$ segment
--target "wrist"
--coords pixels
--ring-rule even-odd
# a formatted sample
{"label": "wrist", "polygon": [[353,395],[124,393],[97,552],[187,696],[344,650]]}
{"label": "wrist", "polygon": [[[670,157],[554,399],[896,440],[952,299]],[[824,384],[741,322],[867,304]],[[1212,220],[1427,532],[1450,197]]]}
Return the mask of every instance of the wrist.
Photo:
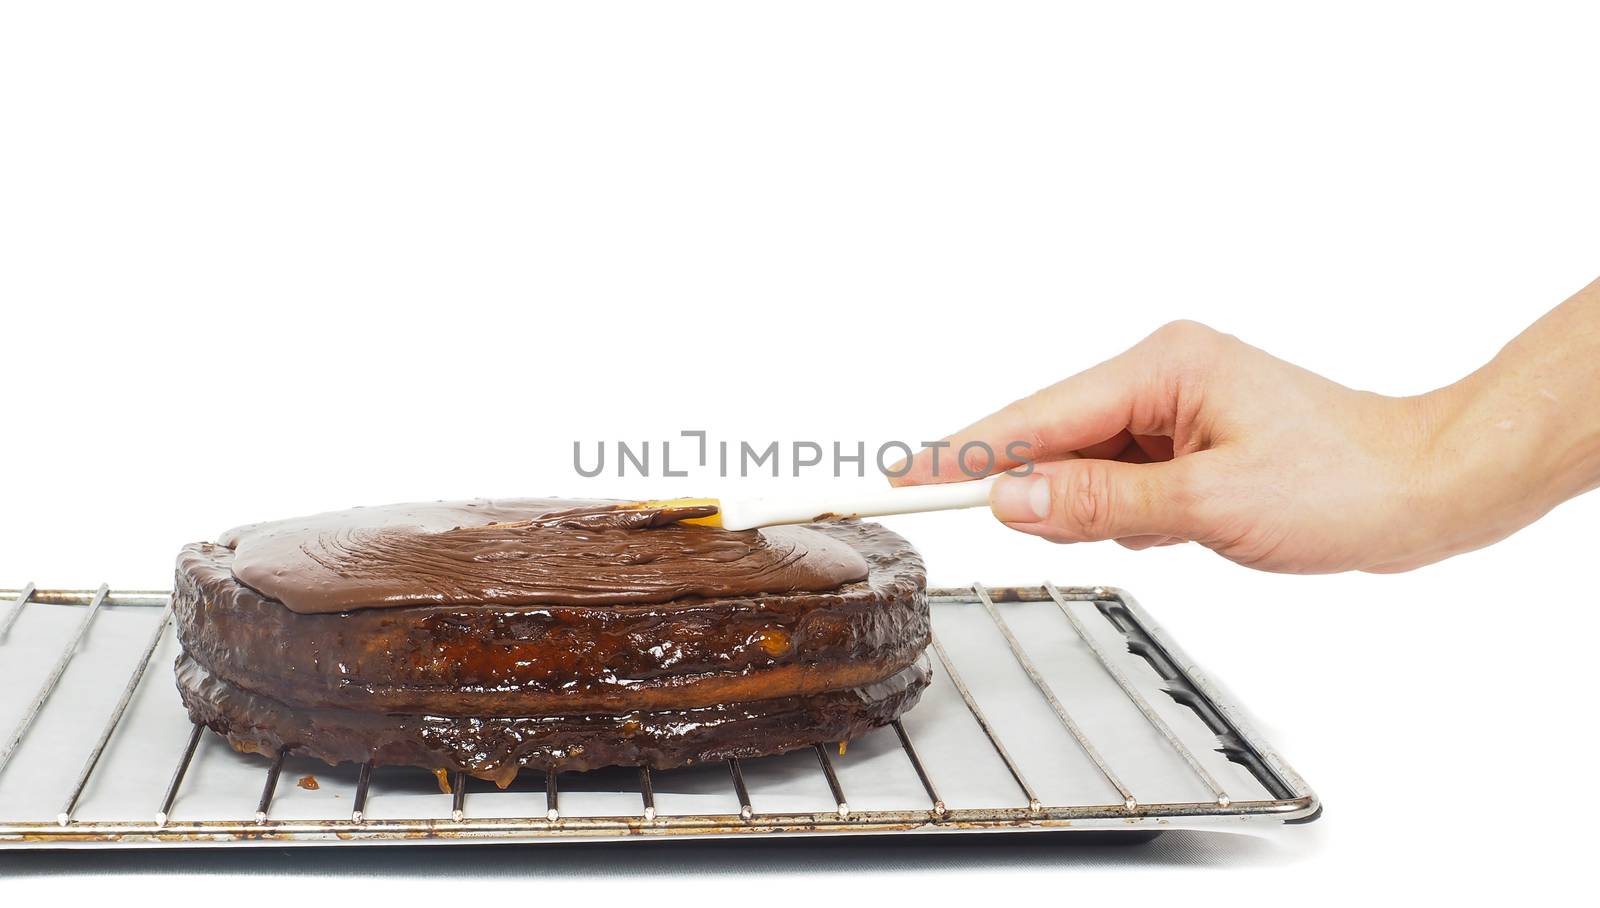
{"label": "wrist", "polygon": [[1567,453],[1574,450],[1570,421],[1564,420],[1556,401],[1517,379],[1515,365],[1497,360],[1463,380],[1413,400],[1420,415],[1423,468],[1427,475],[1424,510],[1434,518],[1429,522],[1441,558],[1489,545],[1532,523],[1562,501],[1582,491],[1579,466]]}

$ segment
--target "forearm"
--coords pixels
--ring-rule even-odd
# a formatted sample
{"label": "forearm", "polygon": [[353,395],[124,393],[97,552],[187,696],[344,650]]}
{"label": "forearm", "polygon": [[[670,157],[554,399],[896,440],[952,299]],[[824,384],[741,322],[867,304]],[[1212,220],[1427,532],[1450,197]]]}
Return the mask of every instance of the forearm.
{"label": "forearm", "polygon": [[1563,501],[1600,486],[1600,281],[1594,282],[1545,316],[1506,346],[1493,361],[1459,383],[1428,396],[1424,405],[1434,425],[1433,457],[1440,480],[1437,487],[1448,523],[1441,532],[1458,537],[1450,547],[1463,550],[1491,543],[1532,522]]}

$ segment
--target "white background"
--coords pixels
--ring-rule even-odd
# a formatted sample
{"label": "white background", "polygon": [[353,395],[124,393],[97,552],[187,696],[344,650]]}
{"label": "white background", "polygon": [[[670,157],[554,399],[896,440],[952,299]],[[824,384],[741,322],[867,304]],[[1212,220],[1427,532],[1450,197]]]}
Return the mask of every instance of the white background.
{"label": "white background", "polygon": [[[0,402],[6,425],[0,493],[0,586],[165,586],[176,548],[246,521],[365,503],[480,495],[647,496],[741,490],[703,474],[689,480],[581,479],[572,468],[573,441],[664,439],[691,428],[730,440],[925,440],[1123,348],[1168,319],[1194,317],[1357,388],[1412,394],[1455,380],[1600,271],[1597,14],[1541,4],[957,4],[939,3],[271,4],[61,3],[0,6]],[[1327,803],[1325,820],[1260,842],[1171,837],[1149,848],[1109,853],[1063,846],[508,852],[364,862],[264,854],[241,861],[0,859],[0,870],[57,893],[50,873],[103,870],[73,893],[114,895],[122,872],[313,873],[318,891],[365,898],[483,875],[544,898],[558,886],[636,896],[906,900],[921,896],[1322,900],[1389,886],[1402,893],[1534,896],[1582,881],[1594,846],[1594,563],[1600,498],[1574,502],[1498,547],[1409,575],[1305,578],[1256,575],[1191,547],[1131,554],[1109,544],[1064,548],[1007,532],[979,511],[891,521],[924,551],[934,583],[1056,581],[1127,586],[1244,702]]]}

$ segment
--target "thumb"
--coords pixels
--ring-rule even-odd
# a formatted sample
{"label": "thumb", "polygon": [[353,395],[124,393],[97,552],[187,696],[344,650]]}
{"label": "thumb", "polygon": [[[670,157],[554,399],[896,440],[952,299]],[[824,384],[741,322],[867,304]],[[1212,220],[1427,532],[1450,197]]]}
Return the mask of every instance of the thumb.
{"label": "thumb", "polygon": [[1167,462],[1139,464],[1093,459],[1074,459],[1036,464],[1032,473],[1025,476],[1002,475],[991,492],[991,508],[998,519],[1017,530],[1060,542],[1096,541],[1146,535],[1194,538],[1187,478],[1191,467],[1186,458]]}

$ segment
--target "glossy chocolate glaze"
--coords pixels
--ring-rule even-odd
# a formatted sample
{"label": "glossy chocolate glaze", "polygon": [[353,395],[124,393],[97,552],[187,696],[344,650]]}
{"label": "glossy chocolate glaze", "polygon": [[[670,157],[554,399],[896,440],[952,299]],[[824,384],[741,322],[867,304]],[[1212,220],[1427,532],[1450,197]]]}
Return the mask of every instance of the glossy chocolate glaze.
{"label": "glossy chocolate glaze", "polygon": [[234,749],[270,756],[283,749],[335,763],[371,761],[380,765],[405,765],[462,772],[506,786],[520,769],[582,771],[603,767],[645,765],[657,769],[781,753],[819,742],[846,741],[889,722],[913,706],[932,677],[925,658],[874,684],[808,696],[718,704],[704,707],[574,716],[520,716],[489,718],[384,715],[348,710],[295,708],[216,678],[186,656],[178,657],[178,687],[192,719],[227,737]]}
{"label": "glossy chocolate glaze", "polygon": [[403,504],[333,512],[236,528],[219,541],[234,552],[231,571],[241,583],[299,613],[331,613],[366,608],[459,604],[546,605],[660,603],[691,596],[714,597],[829,590],[866,576],[867,566],[856,552],[802,526],[736,532],[674,522],[677,517],[703,515],[703,511],[625,508],[615,501],[517,499]]}
{"label": "glossy chocolate glaze", "polygon": [[[366,760],[460,770],[504,782],[518,765],[572,768],[639,762],[660,768],[728,755],[753,756],[856,735],[909,709],[927,680],[928,617],[922,561],[903,539],[875,524],[823,522],[776,536],[661,524],[661,514],[618,510],[611,503],[527,501],[406,506],[345,512],[342,521],[403,528],[404,546],[421,546],[442,536],[473,565],[442,584],[437,567],[423,572],[421,604],[412,603],[396,565],[417,561],[379,553],[380,572],[325,557],[332,515],[244,528],[223,537],[230,545],[194,543],[180,553],[175,596],[181,693],[191,714],[246,750],[292,749],[331,761]],[[474,528],[507,543],[515,561],[550,543],[529,536],[554,532],[550,539],[605,540],[575,592],[550,587],[551,573],[501,569],[492,553],[473,556],[465,536]],[[372,600],[374,590],[381,606],[297,613],[259,590],[272,579],[239,582],[254,539],[257,570],[274,559],[307,604]],[[692,570],[670,564],[677,544],[635,539],[665,532],[684,538],[686,550],[724,566],[713,595],[675,590],[696,588]],[[651,596],[673,591],[668,601],[638,602],[632,589],[608,597],[613,563],[658,579]],[[740,580],[736,566],[777,568]],[[507,603],[499,593],[559,600]],[[345,582],[362,586],[355,596],[329,588]],[[307,562],[293,556],[297,525]],[[641,544],[653,560],[627,560]],[[328,569],[329,562],[355,577],[348,582]],[[822,583],[821,590],[768,589]],[[476,582],[512,574],[512,584]]]}

